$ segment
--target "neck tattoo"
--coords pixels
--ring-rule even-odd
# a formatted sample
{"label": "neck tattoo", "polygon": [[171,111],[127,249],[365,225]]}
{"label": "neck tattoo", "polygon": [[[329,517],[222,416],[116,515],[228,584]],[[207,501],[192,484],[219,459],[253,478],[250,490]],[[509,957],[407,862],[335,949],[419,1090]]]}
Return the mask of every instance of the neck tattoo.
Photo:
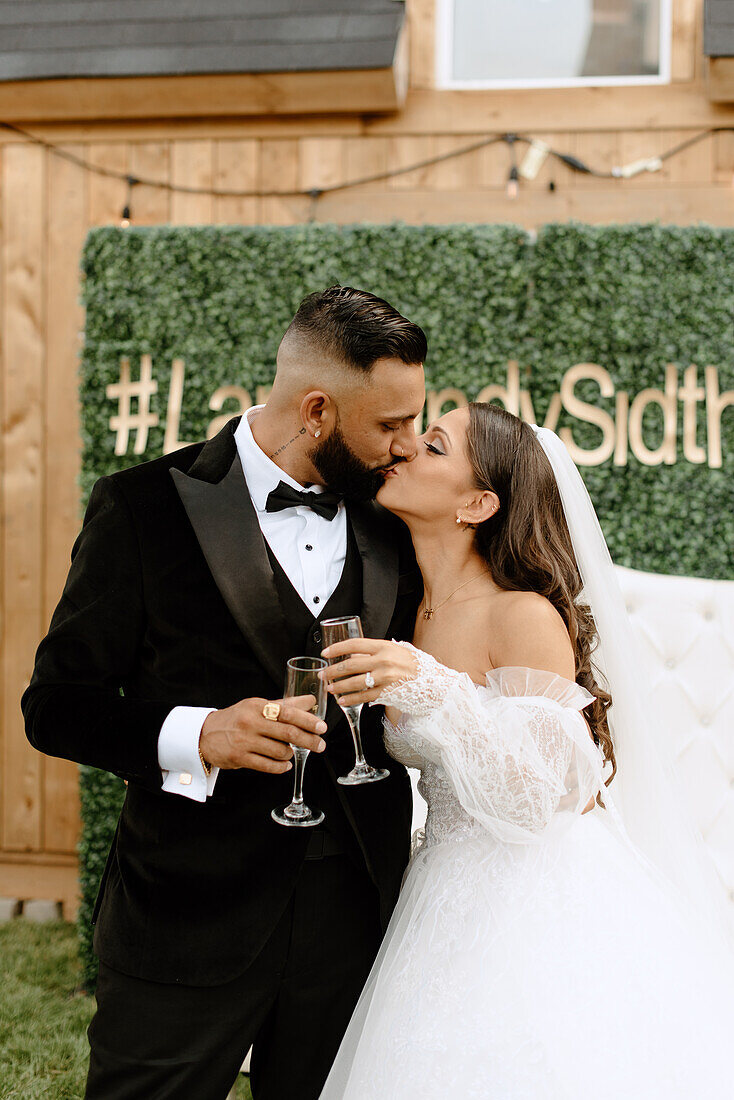
{"label": "neck tattoo", "polygon": [[306,428],[302,427],[296,435],[270,455],[270,458],[273,459],[279,455],[301,436],[306,433]]}

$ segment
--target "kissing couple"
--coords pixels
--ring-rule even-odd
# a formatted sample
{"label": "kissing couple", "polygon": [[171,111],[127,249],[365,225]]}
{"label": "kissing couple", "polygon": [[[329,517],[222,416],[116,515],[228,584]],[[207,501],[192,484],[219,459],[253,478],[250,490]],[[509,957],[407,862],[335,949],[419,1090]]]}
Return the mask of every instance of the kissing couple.
{"label": "kissing couple", "polygon": [[[306,296],[281,341],[272,396],[207,441],[100,479],[93,489],[65,587],[22,701],[28,738],[40,751],[114,772],[128,784],[94,913],[98,974],[87,1100],[224,1100],[250,1047],[253,1100],[447,1100],[691,1099],[729,1094],[734,965],[711,872],[683,813],[618,590],[608,552],[584,484],[559,439],[488,403],[453,410],[414,434],[424,401],[425,333],[382,299],[347,286]],[[326,816],[315,828],[284,828],[271,818],[272,807],[291,798],[294,747],[310,750],[306,792]],[[313,697],[283,698],[285,663],[294,655],[321,656],[329,703],[323,722],[312,710]],[[354,763],[354,745],[341,705],[361,706],[361,742],[382,781],[348,786],[337,781]],[[406,768],[417,768],[429,811],[424,835],[411,854],[411,787]],[[323,620],[357,613],[365,636],[324,647]]]}

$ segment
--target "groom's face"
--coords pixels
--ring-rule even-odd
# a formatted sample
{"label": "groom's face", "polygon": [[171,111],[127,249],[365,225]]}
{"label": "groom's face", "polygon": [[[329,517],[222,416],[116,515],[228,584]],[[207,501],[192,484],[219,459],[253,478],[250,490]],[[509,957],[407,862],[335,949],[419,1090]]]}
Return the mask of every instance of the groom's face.
{"label": "groom's face", "polygon": [[416,454],[415,418],[421,413],[425,398],[425,385],[422,365],[408,365],[397,359],[383,359],[376,362],[365,384],[335,404],[334,421],[326,437],[310,451],[309,457],[326,484],[351,499],[366,500],[374,498],[382,485],[387,471],[398,463],[412,460]]}

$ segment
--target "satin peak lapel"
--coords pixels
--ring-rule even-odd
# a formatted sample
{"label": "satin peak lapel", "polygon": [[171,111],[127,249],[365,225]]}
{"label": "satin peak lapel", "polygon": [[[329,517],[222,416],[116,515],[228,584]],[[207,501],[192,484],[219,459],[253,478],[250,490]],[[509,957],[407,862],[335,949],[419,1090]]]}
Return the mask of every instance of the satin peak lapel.
{"label": "satin peak lapel", "polygon": [[361,617],[364,637],[384,638],[393,616],[397,597],[399,573],[399,554],[398,545],[375,505],[348,503],[348,512],[362,561],[363,587]]}
{"label": "satin peak lapel", "polygon": [[257,517],[248,491],[237,450],[225,476],[218,482],[201,480],[172,467],[170,472],[214,580],[234,619],[263,665],[279,687],[284,683],[286,662],[290,656],[287,627]]}

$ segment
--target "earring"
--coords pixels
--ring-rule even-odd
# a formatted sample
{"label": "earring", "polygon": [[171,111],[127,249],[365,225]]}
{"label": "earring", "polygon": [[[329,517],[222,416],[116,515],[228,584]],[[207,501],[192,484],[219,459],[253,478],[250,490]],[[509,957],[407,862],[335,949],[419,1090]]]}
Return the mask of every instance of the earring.
{"label": "earring", "polygon": [[457,516],[456,520],[456,524],[459,525],[463,522],[461,518],[462,517]]}
{"label": "earring", "polygon": [[315,433],[315,438],[319,438],[321,434],[321,430],[319,428]]}

